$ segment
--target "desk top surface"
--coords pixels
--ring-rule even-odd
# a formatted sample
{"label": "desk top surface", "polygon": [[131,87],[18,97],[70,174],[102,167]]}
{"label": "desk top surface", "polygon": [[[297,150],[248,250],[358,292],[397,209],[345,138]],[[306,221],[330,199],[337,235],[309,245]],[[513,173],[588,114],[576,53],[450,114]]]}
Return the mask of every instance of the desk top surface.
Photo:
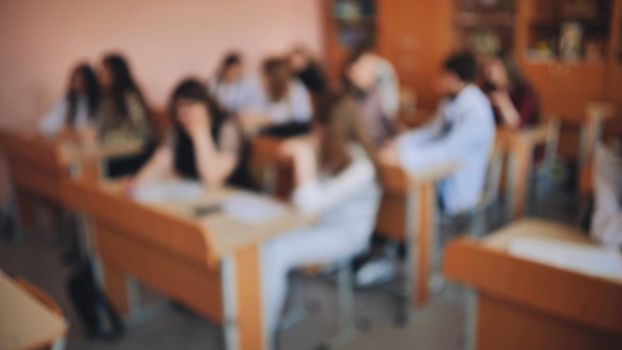
{"label": "desk top surface", "polygon": [[32,348],[50,343],[59,338],[66,332],[67,326],[63,318],[51,311],[18,285],[14,283],[12,279],[0,270],[0,349],[6,350]]}

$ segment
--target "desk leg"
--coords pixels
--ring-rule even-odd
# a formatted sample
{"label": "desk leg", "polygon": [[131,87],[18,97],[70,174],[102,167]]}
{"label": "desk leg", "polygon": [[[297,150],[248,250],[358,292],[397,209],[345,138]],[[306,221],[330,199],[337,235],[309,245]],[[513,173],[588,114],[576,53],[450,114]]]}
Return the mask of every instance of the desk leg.
{"label": "desk leg", "polygon": [[508,204],[509,202],[508,215],[510,220],[518,219],[524,214],[527,190],[528,190],[529,170],[531,159],[529,148],[521,144],[513,144],[513,149],[509,154],[508,177],[506,194],[509,194]]}
{"label": "desk leg", "polygon": [[261,283],[260,272],[261,265],[259,247],[253,246],[236,251],[232,256],[223,258],[221,269],[221,275],[223,299],[224,330],[226,349],[230,350],[239,349],[268,349],[267,342],[263,326],[262,313]]}
{"label": "desk leg", "polygon": [[476,348],[477,323],[478,311],[478,305],[477,292],[472,289],[467,287],[465,290],[465,306],[466,310],[465,321],[465,350],[475,350]]}
{"label": "desk leg", "polygon": [[417,218],[416,227],[417,232],[410,235],[413,237],[411,249],[417,252],[416,257],[412,261],[417,269],[415,291],[416,289],[416,302],[419,307],[423,305],[429,300],[429,278],[431,266],[433,247],[435,241],[436,231],[436,192],[434,183],[426,183],[419,186],[419,200],[416,206],[417,213],[416,218]]}

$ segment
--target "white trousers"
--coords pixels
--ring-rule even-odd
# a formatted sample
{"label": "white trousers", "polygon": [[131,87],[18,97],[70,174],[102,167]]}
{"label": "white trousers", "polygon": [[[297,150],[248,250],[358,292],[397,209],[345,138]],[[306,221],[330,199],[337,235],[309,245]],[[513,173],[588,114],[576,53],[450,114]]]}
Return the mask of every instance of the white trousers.
{"label": "white trousers", "polygon": [[262,288],[264,315],[267,331],[273,333],[276,329],[285,302],[287,291],[287,278],[289,270],[315,264],[325,264],[334,263],[352,257],[361,252],[367,247],[370,234],[369,230],[357,232],[349,232],[319,225],[296,231],[283,235],[265,243],[262,252]]}

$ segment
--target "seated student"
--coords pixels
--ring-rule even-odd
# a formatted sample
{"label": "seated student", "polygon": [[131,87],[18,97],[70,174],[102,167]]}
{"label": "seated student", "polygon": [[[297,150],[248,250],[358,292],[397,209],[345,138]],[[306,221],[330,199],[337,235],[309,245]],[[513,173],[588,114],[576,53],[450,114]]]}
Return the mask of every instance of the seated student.
{"label": "seated student", "polygon": [[92,127],[94,127],[96,114],[100,101],[100,89],[98,80],[94,72],[88,64],[80,64],[73,69],[65,95],[43,119],[39,125],[39,129],[41,133],[47,136],[51,136],[62,135],[70,137],[80,137],[92,134]]}
{"label": "seated student", "polygon": [[121,143],[129,141],[142,141],[145,145],[145,151],[138,155],[113,159],[108,162],[108,175],[114,177],[131,174],[138,170],[151,153],[155,138],[149,118],[149,112],[143,95],[133,79],[128,65],[122,56],[112,53],[104,58],[100,72],[100,81],[103,88],[103,96],[98,113],[98,137],[103,144],[114,143]]}
{"label": "seated student", "polygon": [[293,48],[289,55],[289,62],[294,74],[305,86],[312,94],[317,95],[322,93],[326,87],[326,78],[320,64],[315,59],[309,50],[309,49],[301,45]]}
{"label": "seated student", "polygon": [[509,55],[502,55],[486,58],[484,65],[484,82],[482,87],[483,91],[487,94],[492,104],[495,115],[495,120],[498,125],[503,125],[515,129],[522,129],[539,123],[539,105],[537,95],[531,86],[526,80],[515,63]]}
{"label": "seated student", "polygon": [[257,104],[258,110],[253,113],[241,117],[246,130],[262,130],[262,133],[277,136],[287,137],[307,133],[310,129],[312,111],[310,95],[304,85],[293,77],[287,61],[280,58],[272,58],[265,61],[263,65],[263,99]]}
{"label": "seated student", "polygon": [[601,144],[597,146],[595,153],[594,172],[594,211],[590,229],[592,237],[603,244],[622,247],[622,137],[619,137],[616,141],[610,145]]}
{"label": "seated student", "polygon": [[364,129],[359,127],[356,107],[350,99],[338,95],[319,102],[319,109],[314,125],[313,142],[306,142],[295,139],[285,142],[281,151],[294,159],[296,186],[292,199],[295,205],[304,212],[319,214],[321,220],[316,224],[275,238],[265,243],[262,253],[263,296],[267,314],[268,329],[272,332],[278,328],[279,318],[286,296],[288,271],[295,268],[315,264],[331,263],[350,258],[365,250],[374,227],[380,196],[380,189],[376,179],[376,170],[373,152],[364,133]]}
{"label": "seated student", "polygon": [[245,75],[244,70],[242,57],[238,53],[232,52],[225,56],[216,75],[211,81],[209,85],[209,92],[213,99],[228,113],[236,114],[247,110],[253,107],[253,103],[258,99],[261,92],[259,86],[249,77]]}
{"label": "seated student", "polygon": [[453,215],[475,207],[480,199],[484,186],[485,176],[489,155],[493,148],[495,135],[494,117],[490,103],[483,92],[473,82],[476,76],[476,61],[471,53],[458,53],[449,57],[444,63],[439,85],[441,92],[445,97],[432,121],[425,126],[406,133],[397,138],[394,144],[387,146],[381,153],[381,157],[391,161],[399,161],[404,168],[411,172],[424,171],[448,164],[456,164],[460,169],[453,175],[441,182],[438,188],[439,202],[444,212]]}
{"label": "seated student", "polygon": [[345,66],[344,73],[345,85],[351,89],[355,97],[366,127],[374,145],[379,148],[394,135],[394,122],[398,112],[399,104],[399,83],[393,67],[389,61],[374,53],[369,45],[362,45],[355,49]]}
{"label": "seated student", "polygon": [[130,188],[169,176],[174,176],[191,179],[200,180],[206,187],[217,187],[227,184],[244,186],[248,184],[245,169],[245,162],[241,161],[242,141],[238,127],[222,113],[208,95],[204,85],[195,79],[188,79],[181,82],[173,91],[169,104],[169,114],[172,118],[173,130],[169,138],[161,145],[157,149],[152,157],[131,181]]}

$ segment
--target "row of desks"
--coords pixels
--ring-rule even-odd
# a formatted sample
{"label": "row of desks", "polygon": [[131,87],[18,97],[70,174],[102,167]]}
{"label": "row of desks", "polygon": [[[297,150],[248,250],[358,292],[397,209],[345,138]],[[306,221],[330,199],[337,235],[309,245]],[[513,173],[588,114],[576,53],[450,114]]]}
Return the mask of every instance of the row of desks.
{"label": "row of desks", "polygon": [[[260,225],[250,226],[219,213],[200,218],[193,217],[193,208],[221,201],[237,191],[232,189],[208,193],[196,202],[151,205],[137,204],[123,195],[117,186],[100,182],[101,164],[105,158],[140,151],[140,145],[82,148],[71,144],[49,141],[37,137],[3,132],[1,145],[8,158],[11,176],[18,191],[46,198],[72,210],[88,214],[95,252],[101,263],[101,274],[107,294],[118,310],[125,315],[132,313],[133,303],[127,289],[133,278],[176,300],[184,303],[208,318],[225,325],[228,348],[267,348],[268,339],[263,327],[260,289],[261,283],[259,246],[264,240],[291,229],[309,224],[313,218],[303,217],[290,208],[288,216]],[[382,175],[385,191],[376,229],[390,237],[406,242],[411,252],[412,293],[419,306],[427,301],[430,256],[436,228],[436,199],[435,182],[456,171],[450,167],[415,176],[406,174],[397,165],[385,164]],[[254,142],[252,159],[258,164],[272,162],[278,142],[272,139],[259,139]],[[514,176],[515,180],[527,179],[522,176]]]}

